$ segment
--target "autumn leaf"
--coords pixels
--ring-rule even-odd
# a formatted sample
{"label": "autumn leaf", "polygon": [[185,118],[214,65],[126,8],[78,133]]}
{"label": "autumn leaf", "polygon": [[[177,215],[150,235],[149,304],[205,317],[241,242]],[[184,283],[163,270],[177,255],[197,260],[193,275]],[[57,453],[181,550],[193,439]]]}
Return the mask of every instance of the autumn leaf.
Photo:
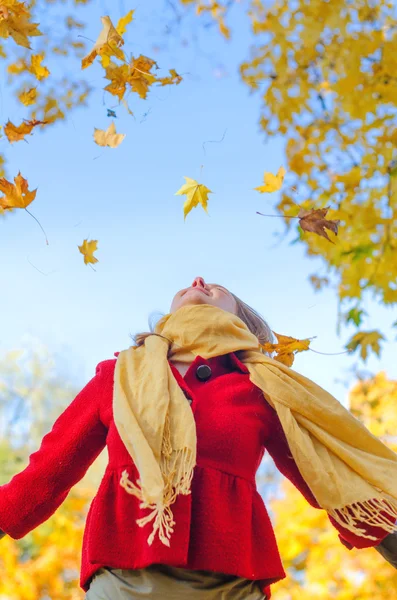
{"label": "autumn leaf", "polygon": [[50,72],[47,67],[43,66],[41,64],[44,59],[44,53],[39,54],[31,56],[31,64],[28,70],[40,81],[49,76]]}
{"label": "autumn leaf", "polygon": [[21,92],[18,97],[22,104],[26,105],[27,106],[31,105],[35,103],[37,98],[37,89],[35,88],[31,88],[31,89]]}
{"label": "autumn leaf", "polygon": [[31,120],[33,121],[25,121],[18,126],[15,126],[12,122],[8,121],[4,127],[4,131],[10,143],[16,142],[24,139],[24,137],[32,132],[33,128],[39,125],[43,125],[47,124],[47,121]]}
{"label": "autumn leaf", "polygon": [[354,307],[344,315],[345,321],[347,323],[351,322],[355,324],[357,326],[361,325],[362,320],[364,316],[368,316],[368,313],[358,307]]}
{"label": "autumn leaf", "polygon": [[106,131],[95,128],[94,133],[94,139],[97,144],[101,146],[108,146],[114,148],[121,144],[126,135],[127,134],[118,134],[117,135],[115,125],[113,120]]}
{"label": "autumn leaf", "polygon": [[82,245],[78,247],[79,251],[83,254],[84,258],[84,262],[85,264],[98,262],[97,258],[93,256],[93,254],[97,249],[97,245],[98,241],[97,240],[93,240],[89,241],[85,239]]}
{"label": "autumn leaf", "polygon": [[162,85],[162,86],[174,84],[178,85],[182,80],[182,77],[174,70],[176,69],[170,69],[169,71],[170,75],[169,77],[159,78],[156,83],[158,83]]}
{"label": "autumn leaf", "polygon": [[269,172],[264,172],[264,185],[255,188],[253,188],[261,193],[278,191],[281,187],[283,182],[286,171],[283,167],[280,167],[276,175]]}
{"label": "autumn leaf", "polygon": [[370,348],[378,357],[380,353],[380,346],[379,342],[386,339],[377,331],[375,330],[373,331],[363,331],[359,332],[352,337],[346,346],[346,349],[353,352],[360,348],[360,355],[365,362],[368,355],[368,348]]}
{"label": "autumn leaf", "polygon": [[128,83],[130,84],[132,90],[138,93],[141,98],[145,99],[150,85],[151,85],[156,81],[156,77],[150,72],[154,65],[157,67],[157,63],[153,60],[141,54],[138,58],[132,60],[130,64],[130,71],[128,79]]}
{"label": "autumn leaf", "polygon": [[273,331],[273,332],[277,339],[277,343],[273,343],[267,342],[261,346],[265,352],[272,353],[276,352],[274,359],[289,367],[291,367],[293,363],[295,354],[309,349],[310,341],[309,339],[299,340],[295,338],[277,333]]}
{"label": "autumn leaf", "polygon": [[4,209],[21,208],[25,208],[35,199],[37,190],[29,191],[28,188],[28,181],[19,173],[14,179],[15,184],[13,184],[4,178],[5,177],[0,178],[0,191],[5,195],[0,198],[0,207]]}
{"label": "autumn leaf", "polygon": [[[93,49],[82,60],[82,69],[84,69],[93,63],[97,55],[98,56],[106,56],[106,61],[109,65],[111,55],[114,55],[124,61],[124,53],[118,49],[124,44],[124,40],[113,25],[109,16],[105,16],[101,18],[103,27]],[[104,64],[102,65],[106,67],[108,65]]]}
{"label": "autumn leaf", "polygon": [[24,59],[20,59],[16,62],[8,65],[7,70],[10,75],[18,75],[26,71],[32,74],[40,81],[43,79],[47,78],[50,73],[47,67],[46,67],[41,64],[44,59],[44,53],[34,55],[33,53],[30,57],[30,65]]}
{"label": "autumn leaf", "polygon": [[186,194],[186,200],[183,207],[184,209],[184,219],[186,219],[187,214],[195,207],[200,203],[206,212],[208,213],[207,208],[208,194],[212,192],[205,185],[201,184],[194,180],[185,176],[186,183],[177,191],[175,195],[182,195]]}
{"label": "autumn leaf", "polygon": [[327,220],[325,217],[330,207],[308,210],[300,209],[298,216],[300,225],[302,230],[315,233],[325,238],[332,243],[334,243],[329,238],[324,228],[326,228],[332,231],[337,235],[338,231],[338,226],[341,220]]}
{"label": "autumn leaf", "polygon": [[11,36],[17,44],[26,48],[30,49],[29,37],[43,35],[38,29],[38,23],[34,23],[30,22],[31,15],[29,10],[26,6],[25,2],[19,2],[16,0],[7,0],[1,3],[0,8],[0,37],[7,38]]}
{"label": "autumn leaf", "polygon": [[120,18],[116,27],[116,30],[121,37],[124,34],[126,30],[126,26],[131,22],[133,18],[134,10],[130,10],[125,16]]}

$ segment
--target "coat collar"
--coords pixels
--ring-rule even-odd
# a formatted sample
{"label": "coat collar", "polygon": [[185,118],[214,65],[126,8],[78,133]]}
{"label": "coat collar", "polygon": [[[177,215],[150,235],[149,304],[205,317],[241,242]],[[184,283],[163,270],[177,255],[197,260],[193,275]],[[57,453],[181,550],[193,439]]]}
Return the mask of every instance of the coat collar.
{"label": "coat collar", "polygon": [[[229,352],[229,358],[231,362],[232,365],[239,370],[244,373],[249,373],[249,371],[245,364],[241,361],[240,361],[235,352],[231,352],[230,354]],[[119,350],[118,352],[114,352],[114,356],[116,357],[120,354]]]}

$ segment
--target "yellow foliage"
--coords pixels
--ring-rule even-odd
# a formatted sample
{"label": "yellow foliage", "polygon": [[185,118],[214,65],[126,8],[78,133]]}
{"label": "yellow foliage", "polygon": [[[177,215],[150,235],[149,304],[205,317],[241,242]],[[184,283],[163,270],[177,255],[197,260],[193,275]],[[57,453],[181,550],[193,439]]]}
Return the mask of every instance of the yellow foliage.
{"label": "yellow foliage", "polygon": [[[258,38],[250,58],[241,64],[240,71],[245,84],[261,94],[260,124],[266,136],[285,134],[291,187],[310,198],[311,205],[303,208],[322,209],[329,205],[334,219],[340,220],[343,232],[334,246],[313,235],[300,236],[300,242],[306,246],[308,256],[321,256],[326,265],[332,268],[339,280],[338,292],[341,303],[355,298],[360,302],[366,290],[371,289],[384,304],[397,304],[397,187],[391,166],[396,158],[396,123],[397,89],[394,74],[397,68],[397,32],[392,3],[382,0],[370,6],[367,2],[346,4],[343,0],[324,2],[320,0],[268,4],[260,0],[252,0],[249,15],[254,33]],[[286,188],[276,207],[283,216],[291,216],[290,190]],[[286,226],[291,228],[291,219],[285,219]]]}

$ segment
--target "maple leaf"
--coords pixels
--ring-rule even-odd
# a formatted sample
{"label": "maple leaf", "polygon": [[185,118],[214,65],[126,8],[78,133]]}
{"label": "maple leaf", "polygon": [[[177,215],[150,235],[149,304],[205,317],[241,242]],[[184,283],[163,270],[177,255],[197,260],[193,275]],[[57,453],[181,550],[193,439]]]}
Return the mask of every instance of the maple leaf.
{"label": "maple leaf", "polygon": [[183,207],[184,209],[184,219],[186,219],[187,214],[195,207],[200,203],[208,215],[207,206],[208,194],[213,192],[204,185],[199,183],[193,179],[185,176],[186,183],[177,191],[175,195],[182,195],[186,194],[187,197]]}
{"label": "maple leaf", "polygon": [[277,343],[267,342],[261,346],[265,351],[271,353],[276,352],[274,359],[289,367],[291,367],[293,363],[295,354],[304,351],[309,350],[310,339],[299,340],[295,338],[277,333],[273,331],[273,333],[277,339]]}
{"label": "maple leaf", "polygon": [[31,64],[28,70],[40,81],[49,76],[50,72],[47,67],[41,65],[44,58],[44,53],[39,54],[31,56]]}
{"label": "maple leaf", "polygon": [[29,89],[29,90],[21,92],[18,97],[22,104],[26,105],[27,106],[31,105],[35,103],[37,98],[37,90],[38,89],[34,88]]}
{"label": "maple leaf", "polygon": [[137,58],[131,60],[130,67],[130,73],[128,78],[128,82],[130,85],[132,90],[138,93],[141,98],[145,99],[150,85],[151,85],[156,81],[156,77],[150,72],[154,65],[158,68],[157,64],[154,60],[142,55]]}
{"label": "maple leaf", "polygon": [[38,23],[32,23],[28,20],[32,17],[24,2],[19,2],[16,0],[9,0],[0,4],[0,37],[7,38],[11,36],[17,44],[26,48],[30,49],[29,37],[43,35],[38,29]]}
{"label": "maple leaf", "polygon": [[5,177],[0,178],[0,191],[5,195],[0,198],[0,207],[4,209],[21,208],[25,208],[36,198],[37,189],[32,191],[28,191],[28,181],[19,173],[14,179],[15,184],[13,184],[4,178]]}
{"label": "maple leaf", "polygon": [[119,66],[111,62],[106,69],[105,77],[111,81],[104,89],[113,95],[117,96],[121,100],[122,100],[126,90],[127,81],[129,74],[129,69],[128,65],[124,64]]}
{"label": "maple leaf", "polygon": [[95,128],[94,133],[94,139],[97,144],[101,146],[108,146],[114,148],[118,146],[122,142],[126,135],[127,134],[118,134],[117,135],[115,125],[113,120],[106,131]]}
{"label": "maple leaf", "polygon": [[378,357],[380,353],[380,346],[379,342],[386,339],[377,331],[375,330],[373,331],[363,331],[359,332],[352,337],[346,346],[346,349],[353,352],[359,347],[361,348],[360,352],[360,356],[366,361],[368,354],[368,346]]}
{"label": "maple leaf", "polygon": [[264,185],[255,188],[253,188],[261,193],[269,192],[270,193],[278,190],[281,188],[286,171],[283,167],[280,167],[276,175],[269,172],[264,172]]}
{"label": "maple leaf", "polygon": [[103,27],[93,49],[82,59],[82,69],[84,69],[93,63],[93,62],[98,55],[102,56],[102,58],[106,56],[104,67],[108,65],[110,61],[110,56],[113,55],[125,61],[123,52],[119,49],[125,42],[114,26],[109,16],[105,16],[101,18]]}
{"label": "maple leaf", "polygon": [[79,251],[83,254],[84,258],[84,262],[85,264],[98,262],[97,258],[93,256],[93,254],[97,249],[97,245],[98,241],[97,240],[93,240],[89,241],[85,239],[82,245],[78,247]]}
{"label": "maple leaf", "polygon": [[329,238],[324,228],[326,228],[332,231],[337,235],[338,231],[338,226],[341,220],[329,220],[325,219],[327,213],[330,207],[325,208],[308,210],[300,209],[298,216],[300,225],[302,230],[315,233],[325,238],[332,243],[334,243]]}
{"label": "maple leaf", "polygon": [[182,77],[174,70],[176,69],[169,69],[170,76],[162,78],[157,79],[157,83],[161,84],[162,86],[174,84],[178,85],[182,80]]}
{"label": "maple leaf", "polygon": [[126,26],[133,20],[134,10],[131,9],[125,16],[120,18],[116,27],[116,29],[120,36],[124,34],[126,30]]}
{"label": "maple leaf", "polygon": [[4,127],[4,131],[10,143],[16,142],[24,139],[24,137],[32,132],[33,128],[39,125],[43,125],[47,124],[47,121],[33,120],[29,121],[25,121],[18,126],[15,126],[12,122],[8,121]]}

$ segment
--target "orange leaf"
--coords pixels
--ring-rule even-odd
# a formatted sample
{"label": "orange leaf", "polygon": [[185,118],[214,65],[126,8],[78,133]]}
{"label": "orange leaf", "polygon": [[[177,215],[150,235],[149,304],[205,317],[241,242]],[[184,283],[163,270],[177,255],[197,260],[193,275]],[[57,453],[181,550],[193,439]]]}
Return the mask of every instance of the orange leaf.
{"label": "orange leaf", "polygon": [[36,120],[26,121],[26,120],[18,126],[14,125],[12,122],[8,121],[4,127],[4,131],[10,143],[16,142],[24,139],[25,136],[31,133],[33,128],[39,125],[43,125],[47,124],[47,121],[42,121]]}
{"label": "orange leaf", "polygon": [[266,352],[272,353],[276,353],[275,359],[289,367],[291,367],[293,363],[295,353],[309,350],[310,341],[309,339],[299,340],[295,338],[277,333],[273,331],[273,332],[277,339],[277,343],[274,344],[270,342],[263,344],[262,347]]}
{"label": "orange leaf", "polygon": [[0,178],[0,191],[5,195],[0,198],[0,207],[4,209],[19,208],[25,208],[35,199],[37,190],[29,191],[28,188],[28,182],[20,173],[14,178],[15,184],[13,184],[4,178]]}

